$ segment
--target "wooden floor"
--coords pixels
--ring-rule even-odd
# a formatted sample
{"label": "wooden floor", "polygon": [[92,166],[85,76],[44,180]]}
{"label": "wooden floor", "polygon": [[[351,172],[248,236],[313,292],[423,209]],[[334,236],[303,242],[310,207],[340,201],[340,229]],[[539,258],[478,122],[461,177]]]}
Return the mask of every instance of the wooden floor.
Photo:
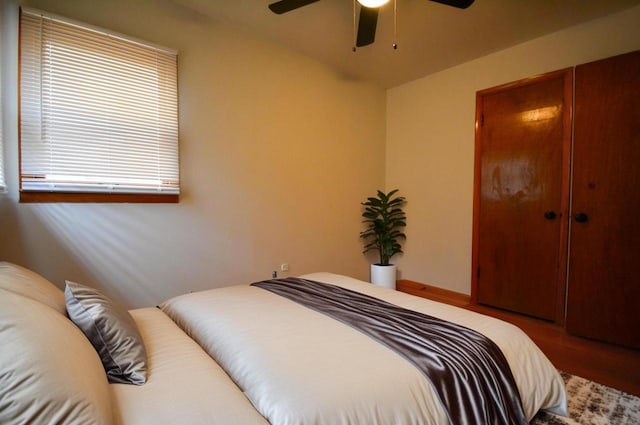
{"label": "wooden floor", "polygon": [[548,322],[529,317],[484,306],[471,304],[469,296],[406,280],[402,280],[397,282],[397,289],[404,292],[471,310],[510,322],[519,327],[532,339],[558,369],[616,388],[640,397],[640,351],[627,349],[612,345],[568,335],[562,327]]}

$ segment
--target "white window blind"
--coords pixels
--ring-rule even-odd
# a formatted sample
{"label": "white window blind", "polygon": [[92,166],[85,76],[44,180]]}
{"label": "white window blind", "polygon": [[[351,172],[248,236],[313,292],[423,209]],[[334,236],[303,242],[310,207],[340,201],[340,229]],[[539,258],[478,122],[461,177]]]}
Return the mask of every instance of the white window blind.
{"label": "white window blind", "polygon": [[[2,79],[1,68],[0,70],[0,193],[6,192],[7,188],[6,183],[4,176],[4,162],[3,149],[4,151],[3,142],[3,100],[1,83]],[[2,29],[0,25],[0,46],[2,45]],[[2,52],[0,47],[0,57],[2,57]]]}
{"label": "white window blind", "polygon": [[24,8],[21,12],[20,45],[20,115],[21,191],[42,191],[179,194],[177,87],[177,54],[170,51]]}
{"label": "white window blind", "polygon": [[[6,183],[4,176],[4,162],[3,149],[4,151],[3,142],[3,107],[2,109],[3,99],[1,89],[1,83],[0,86],[0,193],[6,192],[7,188]],[[0,82],[2,79],[0,73]]]}

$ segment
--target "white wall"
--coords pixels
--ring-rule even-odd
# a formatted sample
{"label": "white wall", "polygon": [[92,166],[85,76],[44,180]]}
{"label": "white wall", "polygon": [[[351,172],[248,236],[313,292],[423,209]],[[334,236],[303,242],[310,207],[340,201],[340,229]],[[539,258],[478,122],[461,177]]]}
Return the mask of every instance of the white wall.
{"label": "white wall", "polygon": [[[0,259],[20,263],[41,273],[61,287],[66,278],[97,286],[129,307],[153,305],[173,295],[199,289],[266,279],[283,261],[290,263],[290,275],[326,270],[368,279],[368,263],[359,240],[361,201],[384,185],[385,91],[374,86],[345,80],[323,65],[266,42],[251,38],[167,0],[26,0],[21,3],[179,50],[180,159],[182,186],[181,203],[174,205],[111,204],[20,204],[17,200],[16,70],[15,23],[2,50],[10,60],[3,59],[7,176],[12,192],[0,198]],[[8,23],[16,16],[17,7],[8,2]]]}
{"label": "white wall", "polygon": [[476,91],[535,75],[635,50],[640,49],[640,5],[624,12],[545,36],[392,89],[387,93],[386,189],[399,188],[408,201],[406,209],[408,221],[407,238],[403,256],[396,259],[402,278],[430,284],[463,293],[470,293],[473,190],[475,98]]}

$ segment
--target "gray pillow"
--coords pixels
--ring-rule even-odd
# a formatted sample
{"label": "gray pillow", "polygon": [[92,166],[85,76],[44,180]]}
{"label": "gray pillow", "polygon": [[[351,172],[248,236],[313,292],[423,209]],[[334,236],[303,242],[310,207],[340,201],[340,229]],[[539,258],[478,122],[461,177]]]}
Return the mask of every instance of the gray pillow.
{"label": "gray pillow", "polygon": [[145,383],[147,375],[146,352],[143,342],[135,323],[127,311],[115,305],[105,296],[95,289],[74,282],[66,281],[65,298],[68,314],[71,319],[84,333],[99,354],[107,375],[109,382],[141,385]]}

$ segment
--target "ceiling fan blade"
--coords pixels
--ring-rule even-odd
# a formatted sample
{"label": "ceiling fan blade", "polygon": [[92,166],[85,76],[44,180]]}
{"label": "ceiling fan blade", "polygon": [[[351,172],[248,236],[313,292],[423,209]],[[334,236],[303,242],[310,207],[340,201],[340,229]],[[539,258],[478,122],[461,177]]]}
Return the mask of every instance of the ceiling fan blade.
{"label": "ceiling fan blade", "polygon": [[370,8],[363,6],[360,9],[357,37],[356,46],[361,47],[371,44],[375,41],[375,38],[379,8]]}
{"label": "ceiling fan blade", "polygon": [[319,0],[282,0],[269,4],[268,6],[271,11],[277,14],[282,14],[296,9],[318,1]]}
{"label": "ceiling fan blade", "polygon": [[469,7],[476,0],[430,0],[432,1],[440,3],[446,5],[458,8],[465,9]]}

